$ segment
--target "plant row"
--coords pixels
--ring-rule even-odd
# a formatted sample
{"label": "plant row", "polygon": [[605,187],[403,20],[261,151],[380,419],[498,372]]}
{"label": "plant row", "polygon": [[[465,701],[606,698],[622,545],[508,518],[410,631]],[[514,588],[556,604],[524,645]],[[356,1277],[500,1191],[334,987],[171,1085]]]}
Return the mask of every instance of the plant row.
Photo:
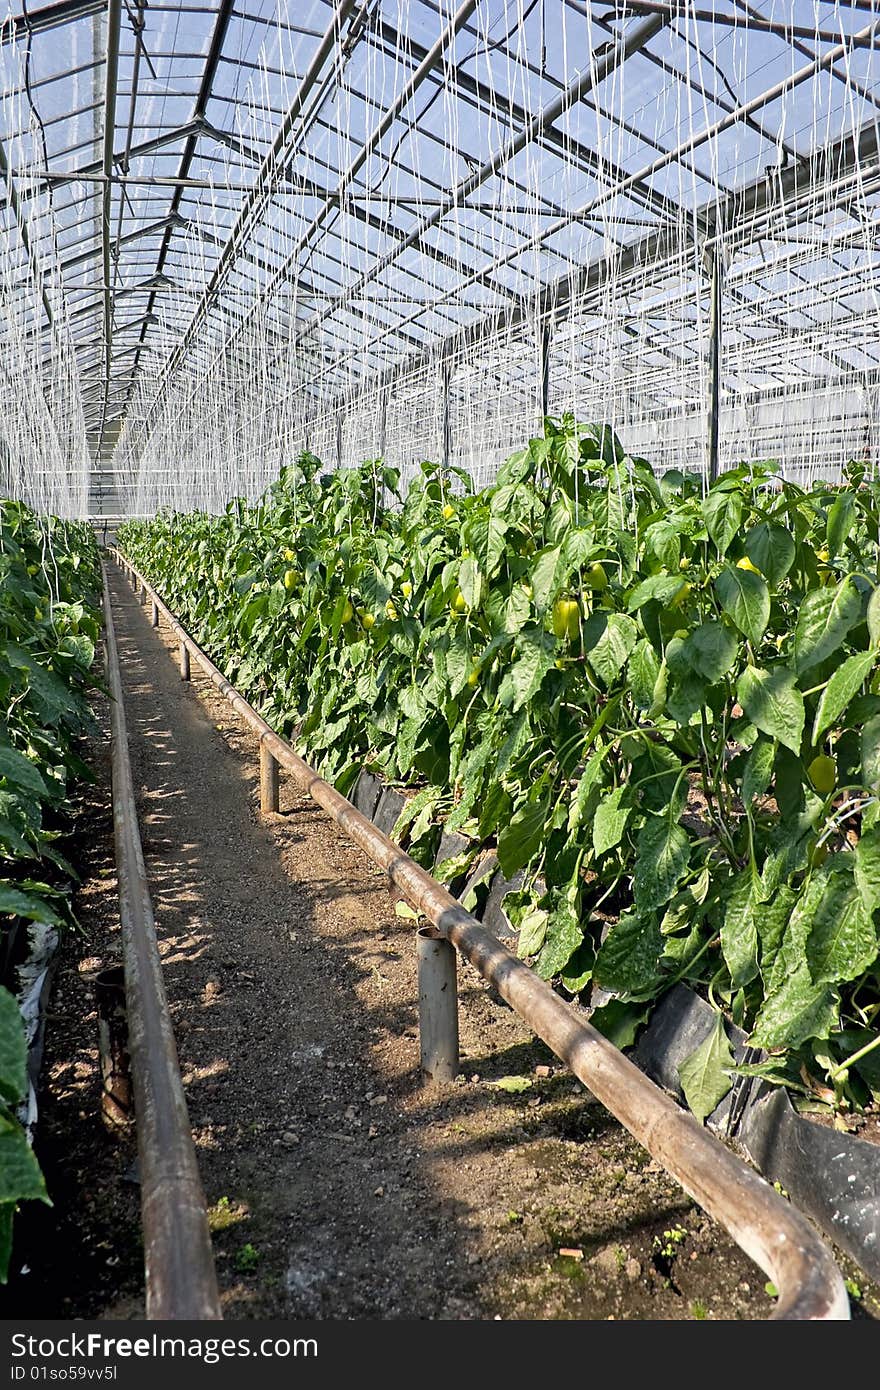
{"label": "plant row", "polygon": [[[21,503],[0,500],[0,720],[0,928],[4,958],[8,963],[27,953],[31,927],[56,928],[73,923],[68,886],[77,875],[60,848],[70,827],[70,797],[74,781],[89,776],[76,748],[91,719],[86,698],[99,630],[98,603],[100,572],[95,538],[87,525],[38,516]],[[27,1197],[48,1200],[43,1178],[16,1112],[27,1092],[27,1042],[16,994],[0,985],[0,1280],[6,1279],[11,1248],[13,1218],[18,1203]]]}
{"label": "plant row", "polygon": [[[519,931],[519,949],[541,975],[576,997],[594,982],[615,996],[593,1017],[621,1046],[631,1041],[654,1000],[678,980],[697,985],[768,1054],[751,1070],[803,1092],[804,1104],[866,1106],[880,1091],[877,909],[880,905],[880,552],[880,485],[853,465],[843,485],[800,489],[759,464],[724,473],[707,492],[697,476],[674,470],[657,477],[646,460],[629,457],[611,431],[563,417],[508,460],[491,486],[475,492],[466,474],[425,463],[402,497],[397,473],[378,461],[328,474],[306,453],[254,504],[235,498],[222,515],[172,514],[122,528],[120,542],[234,683],[345,792],[364,765],[417,790],[396,828],[415,857],[430,863],[442,828],[468,836],[468,849],[440,869],[451,880],[490,845],[507,877],[524,876],[505,906]],[[720,1046],[695,1062],[688,1098],[704,1114],[729,1086],[733,1060]]]}

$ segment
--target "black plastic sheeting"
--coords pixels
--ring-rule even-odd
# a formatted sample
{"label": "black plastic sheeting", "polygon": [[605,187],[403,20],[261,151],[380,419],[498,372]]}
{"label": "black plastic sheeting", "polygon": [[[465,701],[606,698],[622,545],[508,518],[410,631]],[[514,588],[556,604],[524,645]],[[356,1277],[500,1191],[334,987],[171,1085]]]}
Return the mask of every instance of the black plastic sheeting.
{"label": "black plastic sheeting", "polygon": [[[764,1177],[781,1185],[796,1206],[808,1216],[873,1279],[880,1280],[880,1147],[797,1114],[786,1091],[754,1078],[736,1078],[733,1088],[707,1119],[708,1127],[736,1143]],[[684,985],[677,985],[660,1001],[631,1057],[644,1072],[679,1100],[683,1099],[678,1067],[703,1042],[715,1026],[715,1010]],[[756,1060],[756,1053],[746,1047],[746,1035],[728,1022],[725,1026],[736,1062]]]}

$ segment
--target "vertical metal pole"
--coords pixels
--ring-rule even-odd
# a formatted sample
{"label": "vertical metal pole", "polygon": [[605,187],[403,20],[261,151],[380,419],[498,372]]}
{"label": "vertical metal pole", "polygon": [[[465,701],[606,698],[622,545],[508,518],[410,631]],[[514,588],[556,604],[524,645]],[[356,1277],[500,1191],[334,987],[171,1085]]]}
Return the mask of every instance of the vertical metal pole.
{"label": "vertical metal pole", "polygon": [[191,677],[190,666],[190,655],[189,650],[185,643],[181,641],[179,644],[179,664],[180,676],[182,680],[189,681]]}
{"label": "vertical metal pole", "polygon": [[550,370],[550,356],[552,329],[549,319],[542,324],[540,339],[540,388],[541,410],[541,429],[543,430],[544,420],[549,414]]}
{"label": "vertical metal pole", "polygon": [[263,814],[279,811],[279,765],[261,739],[260,746],[260,809]]}
{"label": "vertical metal pole", "polygon": [[387,444],[387,405],[388,395],[386,391],[381,394],[380,413],[379,436],[379,456],[384,460]]}
{"label": "vertical metal pole", "polygon": [[154,629],[159,627],[159,610],[158,603],[154,600],[151,601],[151,625]]}
{"label": "vertical metal pole", "polygon": [[707,267],[710,277],[710,309],[708,353],[709,361],[709,421],[707,445],[707,475],[710,486],[718,478],[719,466],[720,401],[721,377],[721,297],[723,273],[720,242],[716,223],[716,238],[707,254]]}
{"label": "vertical metal pole", "polygon": [[424,1080],[438,1084],[452,1083],[459,1071],[459,1041],[455,949],[433,926],[420,928],[417,934],[417,944],[421,1069]]}
{"label": "vertical metal pole", "polygon": [[336,426],[336,462],[337,470],[342,469],[343,459],[343,435],[345,412],[341,407],[337,413]]}
{"label": "vertical metal pole", "polygon": [[442,434],[441,451],[442,465],[444,469],[448,467],[451,459],[452,447],[452,432],[450,408],[450,390],[451,370],[448,363],[444,363],[441,372],[441,386],[442,398],[441,402]]}

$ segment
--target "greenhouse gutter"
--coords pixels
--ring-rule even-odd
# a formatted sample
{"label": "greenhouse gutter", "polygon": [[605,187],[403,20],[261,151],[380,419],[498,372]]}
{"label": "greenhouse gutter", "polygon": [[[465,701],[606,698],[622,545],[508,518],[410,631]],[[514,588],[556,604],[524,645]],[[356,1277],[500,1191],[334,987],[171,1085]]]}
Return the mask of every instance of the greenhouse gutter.
{"label": "greenhouse gutter", "polygon": [[848,1320],[849,1304],[842,1277],[830,1253],[806,1218],[660,1089],[478,921],[459,902],[302,759],[232,686],[141,574],[119,550],[111,552],[134,583],[152,601],[154,620],[163,614],[182,649],[191,655],[260,741],[261,762],[266,755],[288,770],[302,788],[379,867],[417,910],[464,956],[597,1098],[710,1216],[717,1220],[776,1285],[779,1295],[773,1319]]}
{"label": "greenhouse gutter", "polygon": [[107,673],[110,696],[113,817],[125,980],[127,1021],[138,1140],[147,1317],[152,1320],[219,1320],[221,1316],[210,1234],[166,996],[138,825],[128,747],[120,668],[106,571],[103,578]]}

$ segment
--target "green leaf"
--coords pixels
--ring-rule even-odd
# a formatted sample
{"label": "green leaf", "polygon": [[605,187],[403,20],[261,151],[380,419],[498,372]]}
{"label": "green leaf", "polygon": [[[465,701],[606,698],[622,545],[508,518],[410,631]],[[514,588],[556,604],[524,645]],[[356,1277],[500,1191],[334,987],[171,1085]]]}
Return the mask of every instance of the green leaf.
{"label": "green leaf", "polygon": [[628,1001],[612,999],[607,1003],[592,1011],[588,1022],[619,1049],[623,1050],[633,1044],[639,1029],[647,1020],[651,1006]]}
{"label": "green leaf", "polygon": [[0,1114],[0,1203],[13,1202],[26,1199],[38,1199],[48,1203],[48,1196],[42,1174],[24,1131],[19,1124],[7,1116]]}
{"label": "green leaf", "polygon": [[563,899],[548,921],[545,943],[535,964],[536,973],[543,979],[548,980],[559,974],[567,965],[583,941],[583,934],[577,914],[568,899]]}
{"label": "green leaf", "polygon": [[453,698],[463,690],[467,683],[467,678],[474,663],[464,624],[458,624],[454,630],[445,655],[445,668],[450,694]]}
{"label": "green leaf", "polygon": [[631,794],[626,786],[621,786],[609,793],[597,806],[593,821],[593,847],[597,856],[602,855],[620,843],[632,810],[631,803]]}
{"label": "green leaf", "polygon": [[654,691],[660,671],[660,661],[651,643],[646,639],[641,639],[634,647],[627,664],[627,674],[633,701],[638,709],[645,711],[650,709],[654,700]]}
{"label": "green leaf", "polygon": [[491,579],[496,571],[504,553],[508,524],[507,520],[503,515],[499,515],[493,507],[489,515],[485,554],[485,567],[487,576]]}
{"label": "green leaf", "polygon": [[690,1110],[702,1124],[731,1089],[730,1071],[735,1065],[726,1034],[722,1015],[717,1012],[712,1030],[704,1041],[678,1067],[679,1076],[684,1094]]}
{"label": "green leaf", "polygon": [[728,566],[717,577],[714,587],[724,610],[744,635],[756,646],[760,642],[766,629],[770,613],[770,597],[767,585],[762,576],[734,566]]}
{"label": "green leaf", "polygon": [[584,648],[593,669],[607,687],[611,686],[626,664],[628,658],[638,638],[638,630],[634,621],[623,613],[593,613],[584,625],[583,630]]}
{"label": "green leaf", "polygon": [[796,556],[796,545],[790,531],[776,523],[762,522],[749,531],[745,538],[745,552],[754,565],[759,569],[771,587],[776,587],[790,570]]}
{"label": "green leaf", "polygon": [[545,801],[541,799],[528,801],[517,813],[499,836],[497,853],[500,867],[506,878],[510,879],[534,857],[543,842],[548,811]]}
{"label": "green leaf", "polygon": [[612,991],[623,993],[637,993],[652,986],[657,979],[659,959],[663,948],[663,939],[655,916],[644,917],[634,914],[625,914],[611,929],[597,954],[594,975],[599,984]]}
{"label": "green leaf", "polygon": [[807,943],[807,959],[812,980],[815,985],[829,985],[856,979],[869,967],[877,956],[878,942],[872,916],[855,881],[844,887],[840,881],[844,875],[832,874],[816,911]]}
{"label": "green leaf", "polygon": [[854,853],[854,871],[855,883],[867,911],[872,914],[880,905],[880,827],[876,826],[866,831],[864,828]]}
{"label": "green leaf", "polygon": [[32,893],[22,891],[0,880],[0,914],[12,914],[47,925],[57,925],[59,921],[58,917],[41,898]]}
{"label": "green leaf", "polygon": [[758,973],[758,940],[756,904],[754,898],[755,881],[751,869],[747,868],[736,876],[727,893],[725,910],[720,932],[722,950],[734,988],[741,988],[750,982]]}
{"label": "green leaf", "polygon": [[798,898],[797,891],[787,885],[782,885],[770,901],[761,904],[756,914],[761,946],[761,972],[763,980],[768,981],[772,967]]}
{"label": "green leaf", "polygon": [[638,836],[633,882],[633,892],[636,909],[641,914],[666,905],[688,866],[690,855],[690,841],[685,830],[666,813],[659,815],[650,815]]}
{"label": "green leaf", "polygon": [[707,622],[697,627],[683,642],[679,655],[696,674],[713,684],[722,678],[735,663],[738,647],[737,639],[722,622]]}
{"label": "green leaf", "polygon": [[394,904],[394,911],[396,916],[402,920],[413,921],[419,920],[420,913],[403,900],[398,899]]}
{"label": "green leaf", "polygon": [[867,609],[867,623],[871,645],[875,648],[880,644],[880,585],[873,590]]}
{"label": "green leaf", "polygon": [[0,1097],[10,1106],[16,1106],[25,1095],[27,1084],[27,1046],[22,1017],[16,999],[8,990],[0,986]]}
{"label": "green leaf", "polygon": [[861,612],[861,598],[851,579],[847,576],[841,583],[811,591],[805,596],[800,608],[795,629],[794,650],[794,665],[799,674],[824,661],[838,649],[853,626],[858,622]]}
{"label": "green leaf", "polygon": [[855,499],[851,492],[841,492],[829,511],[826,530],[828,550],[832,558],[840,554],[855,521]]}
{"label": "green leaf", "polygon": [[502,605],[500,613],[501,621],[504,632],[514,635],[518,634],[529,619],[532,604],[530,599],[521,585],[515,584]]}
{"label": "green leaf", "polygon": [[880,791],[880,714],[870,719],[864,727],[860,739],[860,748],[862,768],[862,776],[865,786]]}
{"label": "green leaf", "polygon": [[584,938],[571,957],[561,972],[561,982],[566,991],[573,995],[580,993],[591,980],[595,961],[595,951],[592,941],[588,938]]}
{"label": "green leaf", "polygon": [[0,778],[4,778],[14,787],[18,787],[45,797],[49,795],[47,786],[36,764],[14,747],[0,743]]}
{"label": "green leaf", "polygon": [[812,742],[816,745],[824,732],[835,723],[859,690],[875,664],[878,656],[875,652],[856,654],[846,659],[832,674],[821,695],[815,717],[812,734]]}
{"label": "green leaf", "polygon": [[786,975],[779,989],[767,998],[759,1011],[750,1041],[751,1046],[767,1048],[798,1047],[809,1038],[826,1039],[836,1022],[839,999],[833,990],[814,984],[805,962]]}
{"label": "green leaf", "polygon": [[526,1077],[510,1075],[488,1082],[486,1086],[511,1094],[523,1093],[532,1087],[532,1080]]}
{"label": "green leaf", "polygon": [[458,584],[462,595],[469,609],[477,609],[480,605],[483,589],[483,581],[479,567],[473,556],[467,556],[462,560],[459,571]]}
{"label": "green leaf", "polygon": [[519,924],[517,947],[517,954],[523,959],[537,954],[541,949],[545,941],[550,914],[547,910],[539,907],[534,906],[525,913]]}
{"label": "green leaf", "polygon": [[677,527],[667,521],[660,520],[651,524],[644,534],[646,553],[653,555],[662,566],[669,570],[678,570],[681,553],[681,538]]}
{"label": "green leaf", "polygon": [[748,807],[754,798],[765,795],[772,778],[776,752],[776,742],[761,737],[750,751],[746,760],[742,781],[741,794],[744,804]]}
{"label": "green leaf", "polygon": [[701,511],[710,537],[715,544],[720,556],[724,555],[740,527],[742,516],[742,499],[739,494],[725,491],[710,491],[701,504]]}
{"label": "green leaf", "polygon": [[562,566],[562,550],[560,546],[555,546],[539,554],[530,577],[534,601],[540,611],[544,609],[555,599],[558,588],[557,576]]}
{"label": "green leaf", "polygon": [[516,713],[532,702],[538,691],[547,672],[554,664],[555,643],[553,638],[535,628],[524,628],[518,638],[519,656],[508,672],[512,693],[511,710]]}
{"label": "green leaf", "polygon": [[641,581],[628,596],[627,607],[630,612],[635,612],[651,600],[655,600],[665,606],[674,598],[681,588],[684,581],[682,574],[674,575],[652,575]]}
{"label": "green leaf", "polygon": [[773,738],[795,753],[799,752],[805,720],[803,696],[795,685],[796,675],[787,667],[779,666],[770,671],[748,666],[740,677],[737,688],[737,697],[746,715],[760,731]]}
{"label": "green leaf", "polygon": [[604,759],[601,751],[590,757],[581,775],[570,802],[568,820],[568,830],[571,835],[582,823],[586,814],[590,795],[602,778],[604,769]]}

